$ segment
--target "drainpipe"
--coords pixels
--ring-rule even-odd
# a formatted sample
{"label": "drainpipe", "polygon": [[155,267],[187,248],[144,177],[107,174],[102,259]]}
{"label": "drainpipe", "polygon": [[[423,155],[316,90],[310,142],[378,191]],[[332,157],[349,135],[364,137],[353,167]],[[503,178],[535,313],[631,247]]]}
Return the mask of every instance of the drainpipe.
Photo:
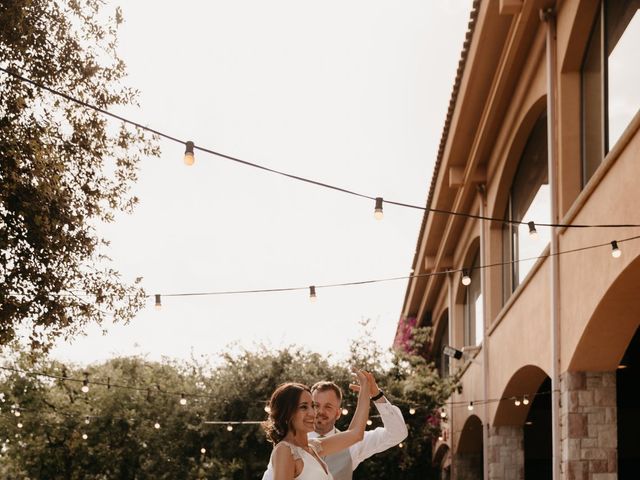
{"label": "drainpipe", "polygon": [[478,185],[477,189],[479,194],[480,204],[480,216],[484,218],[480,220],[480,270],[482,305],[483,325],[482,356],[483,382],[484,413],[483,432],[483,478],[489,480],[489,430],[490,426],[489,417],[489,406],[487,400],[489,397],[489,366],[488,351],[489,347],[488,342],[487,314],[486,267],[486,254],[485,223],[486,193],[484,185]]}
{"label": "drainpipe", "polygon": [[[551,395],[552,403],[551,413],[552,419],[552,456],[553,480],[561,479],[560,399],[560,335],[559,286],[558,233],[557,228],[551,227],[550,249],[551,275],[550,281],[551,313],[551,338],[552,354],[551,375],[552,391]],[[556,20],[554,8],[539,11],[541,20],[547,24],[546,39],[547,100],[547,127],[549,186],[551,199],[551,223],[558,223],[558,198],[556,144],[556,71],[557,62],[556,55]]]}

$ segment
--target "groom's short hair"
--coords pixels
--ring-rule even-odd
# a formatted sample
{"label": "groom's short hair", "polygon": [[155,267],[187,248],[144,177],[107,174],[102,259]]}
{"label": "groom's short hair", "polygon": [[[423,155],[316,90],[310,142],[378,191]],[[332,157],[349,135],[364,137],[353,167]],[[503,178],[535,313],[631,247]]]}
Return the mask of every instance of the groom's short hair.
{"label": "groom's short hair", "polygon": [[343,395],[342,390],[338,385],[332,382],[328,381],[321,381],[314,384],[311,388],[311,393],[318,391],[322,392],[330,390],[335,393],[340,403],[341,403]]}

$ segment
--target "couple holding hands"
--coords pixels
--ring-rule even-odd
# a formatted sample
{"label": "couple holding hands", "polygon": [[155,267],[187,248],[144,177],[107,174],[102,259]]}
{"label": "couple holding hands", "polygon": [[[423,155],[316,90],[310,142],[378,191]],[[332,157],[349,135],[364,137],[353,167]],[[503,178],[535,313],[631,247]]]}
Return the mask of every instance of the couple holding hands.
{"label": "couple holding hands", "polygon": [[[335,383],[325,381],[317,383],[310,388],[300,383],[286,383],[278,387],[271,396],[269,417],[263,424],[268,440],[274,444],[267,471],[263,474],[263,480],[351,480],[353,471],[362,461],[399,443],[407,436],[407,429],[401,411],[386,400],[383,392],[378,387],[372,374],[363,370],[354,370],[359,384],[349,386],[358,392],[357,407],[347,431],[340,431],[335,428],[335,423],[341,414],[342,391]],[[368,431],[364,431],[369,414],[370,400],[375,404],[384,426]]]}

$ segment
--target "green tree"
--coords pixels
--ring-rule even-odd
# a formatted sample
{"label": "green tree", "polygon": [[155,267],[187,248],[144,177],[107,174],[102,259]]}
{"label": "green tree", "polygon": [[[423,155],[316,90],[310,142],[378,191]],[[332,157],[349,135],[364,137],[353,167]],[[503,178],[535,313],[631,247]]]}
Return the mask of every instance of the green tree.
{"label": "green tree", "polygon": [[[109,313],[117,320],[129,320],[144,302],[144,295],[137,281],[127,283],[111,268],[102,248],[108,243],[96,233],[96,223],[113,221],[116,211],[130,211],[138,200],[130,194],[130,187],[136,179],[138,158],[158,153],[154,140],[135,129],[110,123],[98,113],[65,100],[3,71],[0,75],[0,253],[0,346],[16,338],[16,331],[22,324],[27,329],[32,347],[47,348],[55,337],[73,334],[89,320],[103,321]],[[135,103],[136,92],[121,85],[125,71],[123,62],[116,56],[116,32],[122,17],[118,9],[108,18],[99,0],[8,0],[0,3],[0,66],[102,109]]]}

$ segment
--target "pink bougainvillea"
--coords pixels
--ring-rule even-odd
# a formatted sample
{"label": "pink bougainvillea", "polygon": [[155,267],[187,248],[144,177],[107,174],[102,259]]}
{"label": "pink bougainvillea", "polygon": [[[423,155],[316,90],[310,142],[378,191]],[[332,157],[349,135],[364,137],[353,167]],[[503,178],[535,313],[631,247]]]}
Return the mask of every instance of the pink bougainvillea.
{"label": "pink bougainvillea", "polygon": [[407,317],[403,318],[399,321],[394,342],[393,347],[406,353],[411,353],[411,342],[413,335],[413,331],[416,326],[417,322],[417,317]]}

